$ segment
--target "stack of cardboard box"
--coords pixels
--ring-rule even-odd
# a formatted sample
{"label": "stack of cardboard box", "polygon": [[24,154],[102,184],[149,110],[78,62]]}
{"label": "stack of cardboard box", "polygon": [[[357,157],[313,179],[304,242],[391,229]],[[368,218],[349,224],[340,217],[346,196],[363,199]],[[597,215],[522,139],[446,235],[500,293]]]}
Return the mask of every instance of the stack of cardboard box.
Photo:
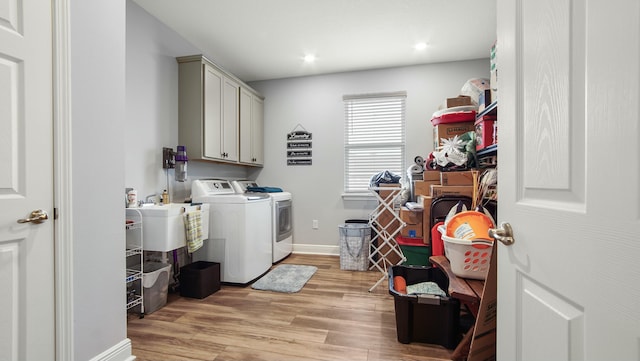
{"label": "stack of cardboard box", "polygon": [[[390,234],[400,227],[400,222],[390,210],[386,209],[376,218],[375,231],[378,232],[386,232]],[[386,255],[386,259],[392,264],[398,264],[400,257],[386,245],[383,245],[378,253]],[[388,198],[392,191],[388,190],[380,189],[379,192],[381,198],[386,199]],[[379,188],[388,187],[396,188],[402,186],[399,184],[380,184]],[[381,236],[376,238],[381,242]]]}
{"label": "stack of cardboard box", "polygon": [[[474,123],[475,111],[471,117],[471,118],[465,121],[453,122],[441,122],[433,125],[433,144],[434,150],[438,150],[443,144],[442,139],[449,139],[454,137],[457,135],[459,136],[470,131],[475,131],[475,127]],[[473,100],[468,96],[461,95],[453,98],[447,98],[445,103],[446,105],[446,109],[454,108],[462,106],[469,106],[474,105]],[[434,123],[433,118],[431,123]]]}
{"label": "stack of cardboard box", "polygon": [[433,199],[441,196],[448,195],[464,196],[473,197],[474,190],[473,181],[473,170],[461,171],[444,172],[433,170],[426,170],[423,174],[423,180],[413,180],[416,197],[416,202],[422,205],[423,209],[422,214],[422,225],[421,223],[423,242],[430,245],[430,221],[431,215],[430,213],[431,203]]}

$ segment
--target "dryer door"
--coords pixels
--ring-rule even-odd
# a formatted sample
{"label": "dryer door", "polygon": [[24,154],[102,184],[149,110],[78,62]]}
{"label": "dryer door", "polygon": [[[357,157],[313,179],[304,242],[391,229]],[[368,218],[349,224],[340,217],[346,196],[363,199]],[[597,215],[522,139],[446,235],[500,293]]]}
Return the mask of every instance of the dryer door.
{"label": "dryer door", "polygon": [[275,226],[277,227],[276,232],[276,241],[279,242],[284,240],[288,238],[292,235],[292,202],[289,198],[289,200],[281,200],[275,202],[276,215]]}

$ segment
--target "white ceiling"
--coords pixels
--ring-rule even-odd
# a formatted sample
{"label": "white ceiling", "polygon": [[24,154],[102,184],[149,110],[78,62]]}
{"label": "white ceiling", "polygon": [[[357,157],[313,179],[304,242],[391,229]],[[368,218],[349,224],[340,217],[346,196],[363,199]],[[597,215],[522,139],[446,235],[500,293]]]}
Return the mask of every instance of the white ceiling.
{"label": "white ceiling", "polygon": [[[183,37],[213,61],[245,82],[310,75],[482,58],[488,57],[490,48],[496,37],[496,0],[178,0],[133,0],[140,6]],[[315,53],[317,60],[312,64],[305,64],[302,58],[308,53]],[[426,42],[429,46],[421,52],[412,48],[417,42]]]}

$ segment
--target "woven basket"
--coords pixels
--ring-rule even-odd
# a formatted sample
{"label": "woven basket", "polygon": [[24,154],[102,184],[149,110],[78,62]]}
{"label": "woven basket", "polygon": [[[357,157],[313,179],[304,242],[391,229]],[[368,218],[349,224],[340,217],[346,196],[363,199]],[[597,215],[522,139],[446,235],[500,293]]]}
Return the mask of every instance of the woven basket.
{"label": "woven basket", "polygon": [[351,270],[364,271],[368,270],[370,245],[371,227],[367,224],[357,224],[345,224],[339,227],[340,233],[340,270]]}

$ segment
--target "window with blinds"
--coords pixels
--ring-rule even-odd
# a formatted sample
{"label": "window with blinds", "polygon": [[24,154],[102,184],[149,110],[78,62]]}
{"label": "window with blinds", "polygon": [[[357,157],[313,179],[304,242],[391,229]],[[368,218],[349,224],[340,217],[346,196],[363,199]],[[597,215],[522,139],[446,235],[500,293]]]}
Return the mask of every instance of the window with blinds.
{"label": "window with blinds", "polygon": [[344,96],[345,112],[345,151],[344,188],[345,193],[359,193],[368,192],[369,184],[372,176],[387,170],[399,175],[403,174],[405,155],[405,92],[357,95]]}

